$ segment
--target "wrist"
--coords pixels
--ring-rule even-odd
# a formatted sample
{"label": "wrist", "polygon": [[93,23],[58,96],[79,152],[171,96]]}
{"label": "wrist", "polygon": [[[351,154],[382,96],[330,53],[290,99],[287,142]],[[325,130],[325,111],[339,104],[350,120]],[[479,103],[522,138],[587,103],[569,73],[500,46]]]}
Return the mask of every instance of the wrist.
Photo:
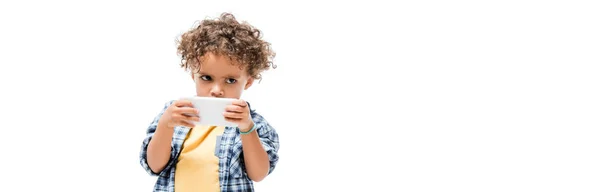
{"label": "wrist", "polygon": [[155,132],[155,136],[171,138],[173,136],[174,132],[174,128],[169,126],[168,124],[164,124],[158,123]]}
{"label": "wrist", "polygon": [[251,123],[245,126],[239,127],[238,128],[240,132],[240,134],[245,135],[243,134],[248,134],[252,132],[256,129],[256,126],[254,122],[251,122]]}
{"label": "wrist", "polygon": [[168,125],[170,124],[165,122],[159,121],[157,125],[157,129],[164,130],[174,130],[174,126]]}

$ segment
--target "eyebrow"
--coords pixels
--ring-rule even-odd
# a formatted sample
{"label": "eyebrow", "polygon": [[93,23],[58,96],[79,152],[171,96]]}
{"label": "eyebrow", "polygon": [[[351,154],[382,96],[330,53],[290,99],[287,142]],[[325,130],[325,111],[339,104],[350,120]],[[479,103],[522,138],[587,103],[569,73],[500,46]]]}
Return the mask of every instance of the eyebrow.
{"label": "eyebrow", "polygon": [[[237,79],[241,77],[239,75],[227,74],[228,75],[223,76],[227,78],[232,78]],[[205,75],[212,76],[212,75],[205,72],[200,71],[196,74],[203,75]]]}

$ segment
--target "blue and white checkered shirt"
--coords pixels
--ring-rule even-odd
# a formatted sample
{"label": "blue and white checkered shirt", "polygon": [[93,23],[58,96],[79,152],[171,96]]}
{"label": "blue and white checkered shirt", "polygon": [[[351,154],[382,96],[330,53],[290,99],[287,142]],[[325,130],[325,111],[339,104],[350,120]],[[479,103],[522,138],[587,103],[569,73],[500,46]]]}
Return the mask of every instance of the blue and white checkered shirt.
{"label": "blue and white checkered shirt", "polygon": [[[253,183],[248,176],[246,172],[242,151],[242,145],[239,130],[235,127],[225,127],[224,133],[220,138],[220,146],[218,147],[219,167],[219,178],[220,188],[222,192],[235,192],[254,191]],[[154,119],[148,128],[146,133],[146,137],[143,141],[140,154],[140,162],[142,166],[151,176],[158,176],[153,192],[175,192],[175,170],[179,155],[182,149],[183,143],[190,128],[184,127],[175,127],[171,145],[171,153],[170,158],[165,168],[159,173],[154,173],[150,168],[147,162],[147,147],[155,132],[160,118],[164,112],[174,101],[171,101],[166,103],[163,109]],[[273,171],[278,161],[279,138],[276,132],[263,117],[251,109],[250,114],[257,128],[256,129],[263,147],[268,155],[270,163],[269,174]]]}

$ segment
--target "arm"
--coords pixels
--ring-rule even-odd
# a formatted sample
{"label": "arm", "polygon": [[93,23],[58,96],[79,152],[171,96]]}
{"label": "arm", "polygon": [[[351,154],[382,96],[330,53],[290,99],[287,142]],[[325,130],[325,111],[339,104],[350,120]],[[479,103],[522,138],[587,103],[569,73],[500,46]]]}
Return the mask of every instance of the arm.
{"label": "arm", "polygon": [[174,151],[171,144],[173,132],[174,129],[170,129],[158,123],[162,115],[171,104],[173,102],[168,102],[165,106],[161,112],[155,117],[153,121],[148,128],[146,133],[146,137],[143,142],[140,154],[140,162],[143,168],[151,175],[155,176],[164,174],[164,170],[168,170],[168,165],[172,164],[172,161],[175,157]]}
{"label": "arm", "polygon": [[278,155],[279,143],[278,136],[276,132],[263,117],[257,114],[253,114],[253,121],[257,127],[255,131],[245,135],[241,135],[243,154],[245,165],[249,178],[256,182],[258,182],[262,180],[273,171],[278,161]]}

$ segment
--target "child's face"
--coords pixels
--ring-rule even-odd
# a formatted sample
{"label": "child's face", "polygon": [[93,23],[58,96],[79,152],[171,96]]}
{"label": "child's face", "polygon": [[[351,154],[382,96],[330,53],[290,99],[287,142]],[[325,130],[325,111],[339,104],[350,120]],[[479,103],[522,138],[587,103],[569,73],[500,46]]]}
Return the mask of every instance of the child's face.
{"label": "child's face", "polygon": [[240,69],[239,64],[232,65],[232,61],[226,56],[221,56],[210,53],[208,53],[202,58],[202,63],[198,73],[193,73],[192,76],[195,82],[197,96],[208,97],[233,98],[239,99],[243,91],[249,88],[252,84],[254,79],[249,76],[245,69]]}

